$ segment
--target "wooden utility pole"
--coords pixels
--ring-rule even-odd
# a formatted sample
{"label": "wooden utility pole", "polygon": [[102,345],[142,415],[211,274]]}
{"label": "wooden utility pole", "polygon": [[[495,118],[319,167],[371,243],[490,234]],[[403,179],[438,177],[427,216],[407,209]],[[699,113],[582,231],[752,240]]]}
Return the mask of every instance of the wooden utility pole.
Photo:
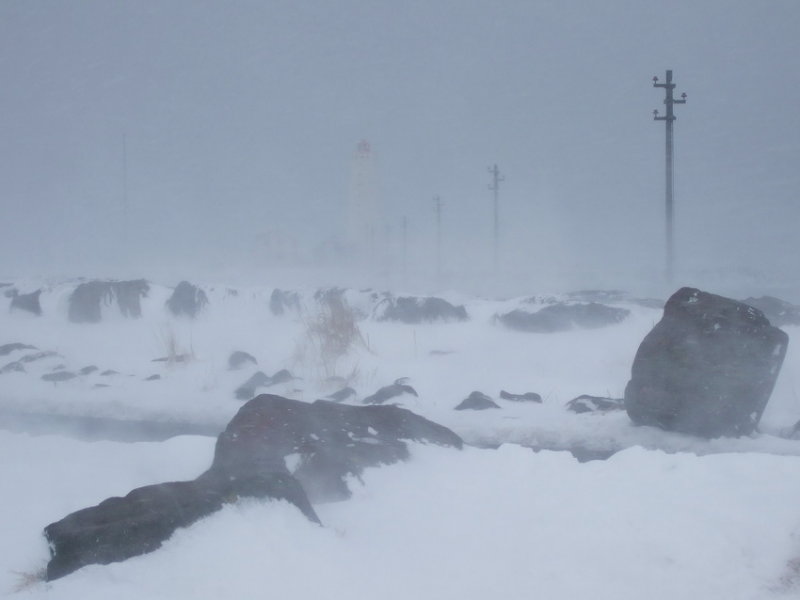
{"label": "wooden utility pole", "polygon": [[499,207],[498,196],[500,183],[506,179],[501,175],[497,163],[488,169],[492,177],[492,183],[489,184],[489,190],[493,192],[494,232],[493,259],[493,266],[496,274],[498,270],[499,256]]}
{"label": "wooden utility pole", "polygon": [[659,121],[665,121],[666,129],[666,176],[665,199],[666,237],[666,278],[668,283],[672,283],[674,271],[674,208],[673,185],[674,181],[673,166],[673,122],[677,119],[674,115],[674,104],[686,104],[686,93],[681,94],[681,99],[674,99],[674,90],[676,86],[672,81],[672,70],[666,70],[666,83],[658,83],[658,77],[653,76],[653,87],[665,89],[665,96],[666,116],[659,116],[658,110],[653,110],[654,120]]}

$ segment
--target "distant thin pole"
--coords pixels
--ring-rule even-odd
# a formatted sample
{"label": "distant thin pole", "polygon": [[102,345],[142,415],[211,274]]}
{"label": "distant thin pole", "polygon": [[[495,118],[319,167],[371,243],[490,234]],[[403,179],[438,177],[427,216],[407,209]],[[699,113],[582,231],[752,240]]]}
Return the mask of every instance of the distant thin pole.
{"label": "distant thin pole", "polygon": [[440,196],[436,195],[434,198],[436,216],[437,236],[437,277],[441,280],[442,270],[442,208],[443,204]]}
{"label": "distant thin pole", "polygon": [[127,155],[127,151],[126,134],[123,134],[122,139],[123,184],[123,209],[124,221],[127,229],[127,221],[129,208],[128,201],[128,178]]}
{"label": "distant thin pole", "polygon": [[408,219],[405,215],[402,220],[402,248],[403,270],[403,274],[406,275],[408,270]]}
{"label": "distant thin pole", "polygon": [[122,140],[122,206],[123,210],[122,221],[122,255],[125,262],[130,258],[129,235],[129,209],[128,184],[127,140],[125,132],[123,133]]}
{"label": "distant thin pole", "polygon": [[673,131],[673,124],[676,119],[674,115],[674,104],[686,104],[686,93],[681,94],[681,99],[674,99],[674,90],[676,86],[672,81],[672,70],[666,70],[666,83],[658,83],[658,77],[653,77],[653,87],[665,88],[665,96],[666,116],[659,116],[658,110],[653,110],[654,120],[659,121],[665,121],[666,129],[665,162],[665,205],[666,237],[666,278],[668,283],[672,283],[674,274],[674,179],[673,156],[674,152]]}
{"label": "distant thin pole", "polygon": [[489,190],[493,192],[493,202],[494,224],[493,230],[494,234],[493,255],[493,265],[495,273],[498,271],[499,259],[499,191],[500,183],[504,181],[505,177],[501,175],[497,163],[488,169],[492,177],[492,183],[489,184]]}

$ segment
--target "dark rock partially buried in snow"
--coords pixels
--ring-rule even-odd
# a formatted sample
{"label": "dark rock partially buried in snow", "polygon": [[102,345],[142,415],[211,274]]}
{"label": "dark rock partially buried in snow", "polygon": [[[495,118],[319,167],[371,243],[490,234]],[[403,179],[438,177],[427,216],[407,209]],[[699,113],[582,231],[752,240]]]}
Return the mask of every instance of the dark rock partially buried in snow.
{"label": "dark rock partially buried in snow", "polygon": [[14,289],[11,297],[10,310],[21,310],[39,316],[43,315],[40,301],[41,290],[37,290],[33,292],[25,294],[20,294]]}
{"label": "dark rock partially buried in snow", "polygon": [[15,342],[16,343],[11,343],[0,345],[0,356],[5,356],[11,353],[16,351],[29,350],[36,350],[36,347],[31,345]]}
{"label": "dark rock partially buried in snow", "polygon": [[288,310],[293,310],[299,313],[300,307],[300,298],[298,292],[280,290],[276,288],[273,291],[271,295],[269,304],[272,314],[278,316],[282,315]]}
{"label": "dark rock partially buried in snow", "polygon": [[414,388],[407,384],[407,378],[401,378],[396,380],[393,384],[379,388],[374,394],[368,396],[363,400],[364,404],[383,404],[390,400],[395,399],[407,394],[418,397],[418,394]]}
{"label": "dark rock partially buried in snow", "polygon": [[[78,511],[46,527],[44,533],[50,545],[51,557],[46,573],[47,581],[60,578],[86,565],[116,562],[155,550],[180,527],[185,527],[241,497],[284,499],[295,505],[312,521],[320,522],[310,502],[347,498],[350,493],[346,482],[352,476],[358,477],[365,468],[393,463],[409,457],[406,441],[419,441],[457,448],[462,446],[462,440],[450,430],[403,409],[390,406],[348,406],[322,401],[309,404],[271,395],[261,395],[243,406],[218,438],[212,467],[193,481],[173,482],[137,488],[126,496],[107,499],[96,506]],[[296,465],[291,473],[287,465],[289,459]]]}
{"label": "dark rock partially buried in snow", "polygon": [[582,395],[573,399],[566,403],[566,408],[571,411],[580,414],[584,413],[603,412],[607,412],[617,410],[624,410],[624,400],[615,398],[594,396],[590,395]]}
{"label": "dark rock partially buried in snow", "polygon": [[542,403],[542,398],[540,394],[534,392],[530,392],[519,394],[510,393],[502,389],[499,395],[501,399],[519,402],[529,402]]}
{"label": "dark rock partially buried in snow", "polygon": [[133,318],[141,318],[141,299],[147,296],[149,289],[149,284],[144,280],[120,281],[101,281],[97,280],[79,284],[69,297],[68,316],[70,321],[76,323],[96,323],[102,320],[102,306],[110,306],[116,303],[121,314],[126,317]]}
{"label": "dark rock partially buried in snow", "polygon": [[238,370],[249,364],[257,365],[258,361],[253,355],[243,351],[233,351],[229,357],[228,362],[228,366],[229,370]]}
{"label": "dark rock partially buried in snow", "polygon": [[596,303],[580,304],[568,304],[560,303],[546,306],[535,312],[517,309],[497,317],[500,322],[508,328],[524,332],[549,333],[564,331],[576,328],[585,329],[593,329],[621,323],[631,313],[627,309],[608,306]]}
{"label": "dark rock partially buried in snow", "polygon": [[769,296],[764,296],[759,298],[750,297],[742,301],[746,304],[754,307],[763,312],[773,326],[780,327],[787,325],[800,325],[800,307],[780,299]]}
{"label": "dark rock partially buried in snow", "polygon": [[788,340],[786,333],[772,326],[762,312],[746,304],[691,288],[681,288],[667,301],[661,321],[644,338],[634,359],[631,378],[625,390],[625,407],[631,419],[636,423],[709,438],[750,434],[755,430],[771,394],[785,356]]}
{"label": "dark rock partially buried in snow", "polygon": [[395,321],[410,324],[416,324],[440,321],[444,322],[457,321],[465,321],[469,318],[465,306],[456,306],[441,298],[431,297],[420,298],[414,297],[399,297],[397,298],[388,298],[376,307],[376,316],[378,321]]}
{"label": "dark rock partially buried in snow", "polygon": [[502,408],[494,402],[488,395],[478,391],[473,391],[470,395],[454,408],[454,410],[476,410],[497,409]]}
{"label": "dark rock partially buried in snow", "polygon": [[285,500],[297,506],[309,519],[319,522],[300,485],[282,465],[276,461],[271,464],[266,463],[248,472],[227,472],[213,467],[193,481],[171,482],[137,488],[124,497],[112,497],[95,506],[77,511],[46,527],[44,533],[50,545],[51,557],[46,570],[46,579],[50,581],[60,578],[86,565],[117,562],[156,550],[180,527],[185,527],[235,501],[239,498],[271,498]]}
{"label": "dark rock partially buried in snow", "polygon": [[252,398],[256,395],[257,390],[264,387],[268,387],[289,381],[295,378],[287,369],[283,369],[268,377],[263,371],[258,371],[254,374],[244,383],[235,390],[235,398],[242,400],[248,400]]}
{"label": "dark rock partially buried in snow", "polygon": [[178,316],[186,316],[190,318],[195,318],[205,307],[209,302],[205,291],[194,285],[186,281],[181,281],[176,287],[170,297],[166,302],[166,306],[173,315]]}

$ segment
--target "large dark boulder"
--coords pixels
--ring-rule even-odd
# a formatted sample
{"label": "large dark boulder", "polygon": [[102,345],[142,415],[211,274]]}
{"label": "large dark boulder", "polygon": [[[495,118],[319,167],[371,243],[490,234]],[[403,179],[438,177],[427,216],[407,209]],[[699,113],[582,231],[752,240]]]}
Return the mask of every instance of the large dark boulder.
{"label": "large dark boulder", "polygon": [[559,303],[546,306],[535,312],[518,309],[496,317],[502,324],[511,329],[527,332],[548,333],[564,331],[576,328],[589,329],[598,328],[619,323],[625,319],[630,313],[627,309],[607,306],[602,304],[592,302],[587,304],[573,304]]}
{"label": "large dark boulder", "polygon": [[10,310],[22,310],[41,317],[42,311],[40,300],[42,289],[30,293],[24,294],[20,294],[14,289],[11,297]]}
{"label": "large dark boulder", "polygon": [[379,321],[396,321],[408,324],[416,324],[439,321],[449,322],[454,321],[465,321],[469,318],[465,306],[456,306],[443,299],[435,297],[420,298],[416,297],[385,298],[376,308],[376,316]]}
{"label": "large dark boulder", "polygon": [[218,438],[213,466],[227,472],[257,471],[261,463],[283,462],[285,457],[293,454],[300,460],[293,474],[302,484],[312,502],[344,499],[351,495],[346,483],[347,477],[360,475],[365,467],[393,463],[408,458],[407,439],[460,448],[462,441],[455,433],[412,412],[396,406],[352,406],[321,400],[310,404],[273,395],[262,394],[244,405]]}
{"label": "large dark boulder", "polygon": [[45,528],[44,533],[50,545],[51,556],[46,573],[47,580],[54,580],[89,564],[107,564],[156,550],[180,527],[186,527],[241,497],[283,499],[295,505],[313,522],[320,522],[310,502],[348,498],[347,479],[361,474],[365,468],[405,460],[409,454],[406,441],[413,440],[460,448],[463,442],[456,434],[409,411],[391,406],[346,406],[322,400],[309,404],[272,395],[261,395],[244,405],[218,437],[212,466],[194,481],[172,482],[137,488],[124,497],[110,498],[95,506],[77,511]]}
{"label": "large dark boulder", "polygon": [[120,281],[98,281],[81,282],[75,289],[69,297],[68,313],[69,320],[76,323],[96,323],[102,320],[102,306],[110,306],[116,302],[121,314],[126,317],[133,318],[141,318],[141,299],[147,296],[149,289],[149,284],[144,280]]}
{"label": "large dark boulder", "polygon": [[784,359],[788,343],[787,334],[772,326],[760,310],[740,302],[691,288],[681,288],[668,300],[661,320],[642,341],[634,360],[631,378],[625,390],[625,407],[632,420],[636,423],[709,438],[746,435],[754,431],[767,404]]}
{"label": "large dark boulder", "polygon": [[190,318],[195,318],[200,311],[208,304],[208,298],[204,290],[197,287],[186,281],[181,281],[176,287],[170,297],[166,302],[166,306],[173,315],[178,316],[186,316]]}

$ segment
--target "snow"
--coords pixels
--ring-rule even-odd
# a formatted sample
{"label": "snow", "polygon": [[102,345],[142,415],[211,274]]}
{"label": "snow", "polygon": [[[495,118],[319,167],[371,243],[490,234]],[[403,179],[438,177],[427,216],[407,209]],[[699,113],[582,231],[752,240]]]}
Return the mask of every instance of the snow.
{"label": "snow", "polygon": [[[797,539],[800,523],[795,500],[800,492],[800,458],[764,454],[696,456],[630,448],[606,460],[580,464],[566,452],[535,452],[509,444],[492,451],[466,447],[463,451],[414,445],[410,462],[367,471],[350,500],[317,507],[324,526],[312,525],[289,503],[241,501],[177,533],[156,552],[111,565],[87,567],[52,583],[31,585],[22,595],[29,598],[218,598],[222,597],[363,598],[562,598],[669,599],[691,597],[726,600],[771,597],[795,591],[789,563],[800,551]],[[82,443],[55,436],[36,438],[8,433],[0,435],[2,452],[25,453],[24,468],[4,460],[0,475],[14,493],[2,496],[3,515],[20,515],[7,521],[0,543],[0,557],[7,570],[0,571],[0,589],[8,590],[17,583],[15,572],[39,569],[48,557],[40,527],[69,511],[150,481],[194,476],[209,458],[213,443],[207,438],[180,437],[161,444]]]}
{"label": "snow", "polygon": [[[76,282],[29,282],[31,290],[43,285],[41,317],[0,311],[1,344],[20,341],[59,355],[25,364],[27,372],[0,374],[0,411],[179,423],[222,429],[242,404],[232,393],[258,369],[270,375],[286,367],[298,378],[263,390],[311,402],[349,384],[358,393],[352,404],[402,377],[420,394],[398,397],[402,405],[454,430],[473,446],[460,451],[414,444],[409,462],[366,471],[350,500],[315,507],[324,527],[309,523],[292,505],[276,502],[239,502],[177,533],[158,551],[117,564],[87,567],[53,583],[33,583],[18,594],[34,598],[197,598],[286,596],[296,598],[531,598],[765,598],[792,595],[800,591],[799,540],[800,442],[787,435],[800,416],[796,392],[800,360],[792,342],[758,434],[744,438],[707,440],[632,425],[624,411],[575,415],[563,405],[582,394],[622,398],[638,344],[661,317],[661,311],[623,299],[608,303],[631,310],[624,322],[603,328],[546,334],[513,332],[494,322],[493,316],[528,304],[521,298],[496,300],[449,293],[441,297],[467,307],[469,322],[407,325],[370,319],[371,295],[350,290],[346,298],[367,316],[357,323],[364,342],[331,364],[320,364],[306,327],[317,309],[311,289],[300,289],[304,312],[273,316],[268,309],[272,287],[204,287],[210,303],[195,321],[170,316],[163,306],[171,287],[153,283],[140,320],[125,319],[109,306],[100,324],[71,324],[67,318],[67,299]],[[23,580],[18,573],[36,573],[49,556],[41,529],[69,513],[145,484],[194,478],[210,464],[215,440],[210,436],[179,436],[160,442],[98,441],[0,430],[3,532],[0,545],[0,594],[9,593]],[[475,389],[490,395],[502,410],[457,412],[453,408]],[[72,371],[95,364],[97,371],[55,384],[39,379],[59,364]],[[234,349],[251,353],[259,363],[231,372],[226,360]],[[499,390],[541,393],[542,404],[500,400]],[[579,463],[567,449],[616,452],[609,460]],[[166,355],[169,340],[193,357],[186,363],[151,362]],[[0,368],[27,353],[16,351],[0,359]],[[296,467],[299,457],[289,456],[287,466]],[[798,328],[784,327],[792,340]]]}

